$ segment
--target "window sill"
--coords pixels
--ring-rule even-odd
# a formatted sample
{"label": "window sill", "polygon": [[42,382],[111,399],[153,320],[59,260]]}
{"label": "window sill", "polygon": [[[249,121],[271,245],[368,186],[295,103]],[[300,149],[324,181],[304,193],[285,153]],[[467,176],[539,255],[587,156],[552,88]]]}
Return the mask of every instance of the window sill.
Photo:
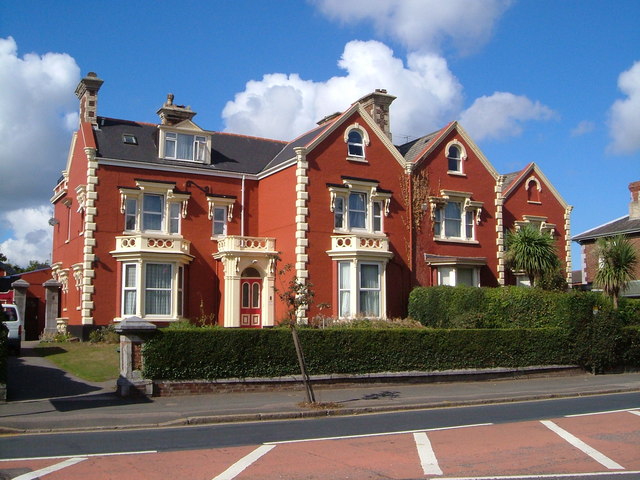
{"label": "window sill", "polygon": [[540,205],[543,203],[539,201],[534,201],[528,200],[527,203],[532,204],[536,204]]}
{"label": "window sill", "polygon": [[334,227],[333,232],[334,235],[352,235],[374,237],[387,238],[386,232],[378,231],[374,232],[362,229],[354,229],[350,230],[342,229],[335,229]]}
{"label": "window sill", "polygon": [[448,243],[454,243],[463,244],[478,245],[481,243],[476,240],[467,239],[447,238],[437,238],[437,237],[433,240],[437,242]]}
{"label": "window sill", "polygon": [[449,175],[463,177],[467,177],[467,175],[465,173],[457,171],[450,171],[451,170],[447,171],[448,176]]}
{"label": "window sill", "polygon": [[347,156],[346,159],[348,161],[360,163],[370,163],[365,159],[367,158],[361,157]]}

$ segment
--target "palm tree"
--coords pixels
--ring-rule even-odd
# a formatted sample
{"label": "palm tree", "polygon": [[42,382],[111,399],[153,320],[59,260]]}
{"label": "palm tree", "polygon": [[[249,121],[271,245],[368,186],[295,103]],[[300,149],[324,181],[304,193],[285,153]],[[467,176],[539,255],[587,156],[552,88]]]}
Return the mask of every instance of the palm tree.
{"label": "palm tree", "polygon": [[507,264],[512,271],[524,271],[530,281],[531,286],[535,286],[540,278],[545,274],[552,271],[560,266],[560,262],[556,253],[554,238],[549,233],[543,233],[529,225],[525,225],[514,232],[508,230],[506,238],[506,252],[505,256]]}
{"label": "palm tree", "polygon": [[599,238],[596,243],[596,252],[598,256],[599,266],[593,282],[594,286],[601,288],[606,294],[612,298],[614,309],[618,310],[618,298],[620,293],[626,286],[627,282],[633,279],[634,270],[638,262],[637,254],[633,246],[624,235],[617,235],[612,237]]}

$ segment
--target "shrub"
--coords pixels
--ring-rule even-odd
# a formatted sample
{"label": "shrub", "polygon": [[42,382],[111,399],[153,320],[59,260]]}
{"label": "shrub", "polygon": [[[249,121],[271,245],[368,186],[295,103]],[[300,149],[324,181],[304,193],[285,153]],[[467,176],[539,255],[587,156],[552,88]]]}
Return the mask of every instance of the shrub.
{"label": "shrub", "polygon": [[115,330],[115,325],[112,324],[107,326],[102,327],[99,329],[91,331],[89,335],[89,339],[90,343],[103,343],[112,344],[119,343],[120,340],[119,335]]}
{"label": "shrub", "polygon": [[635,299],[623,297],[619,299],[619,303],[618,314],[620,315],[623,325],[631,325],[640,326],[640,299]]}

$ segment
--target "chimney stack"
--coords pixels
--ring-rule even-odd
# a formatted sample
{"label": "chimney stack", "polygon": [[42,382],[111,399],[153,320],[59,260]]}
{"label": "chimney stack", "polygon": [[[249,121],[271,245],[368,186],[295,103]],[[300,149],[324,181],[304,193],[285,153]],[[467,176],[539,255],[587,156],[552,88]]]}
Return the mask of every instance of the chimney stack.
{"label": "chimney stack", "polygon": [[389,109],[390,105],[397,97],[388,94],[386,90],[382,89],[377,89],[372,93],[367,95],[358,100],[367,113],[369,113],[375,122],[390,140],[393,138],[390,130],[390,120]]}
{"label": "chimney stack", "polygon": [[629,205],[629,219],[640,219],[640,181],[636,181],[629,184],[628,188],[631,194],[631,201]]}
{"label": "chimney stack", "polygon": [[102,79],[98,78],[96,72],[90,72],[79,83],[75,91],[76,95],[80,101],[79,123],[88,122],[97,127],[97,109],[98,91],[103,83]]}
{"label": "chimney stack", "polygon": [[157,112],[163,125],[174,125],[186,120],[191,120],[197,113],[191,110],[190,106],[178,105],[173,104],[174,96],[171,92],[167,96],[167,100]]}

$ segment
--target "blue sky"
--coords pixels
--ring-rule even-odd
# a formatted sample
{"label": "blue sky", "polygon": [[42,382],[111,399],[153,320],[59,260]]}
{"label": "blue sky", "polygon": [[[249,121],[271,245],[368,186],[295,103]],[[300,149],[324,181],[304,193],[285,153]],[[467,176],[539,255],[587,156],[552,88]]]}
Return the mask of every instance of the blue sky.
{"label": "blue sky", "polygon": [[[12,263],[26,265],[30,259],[47,260],[50,254],[49,197],[65,164],[72,130],[77,126],[77,100],[73,94],[79,78],[94,70],[105,82],[99,94],[98,115],[157,123],[156,112],[171,91],[177,103],[190,105],[197,113],[194,120],[203,128],[290,140],[326,115],[347,108],[354,100],[378,87],[398,97],[391,109],[391,125],[396,143],[433,131],[457,119],[500,173],[511,173],[535,161],[569,204],[573,205],[572,230],[573,235],[628,213],[629,183],[640,179],[640,5],[637,0],[504,0],[369,0],[187,1],[172,3],[145,1],[83,1],[23,0],[0,2],[0,136],[6,141],[0,142],[0,249]],[[574,247],[574,270],[580,262]]]}

